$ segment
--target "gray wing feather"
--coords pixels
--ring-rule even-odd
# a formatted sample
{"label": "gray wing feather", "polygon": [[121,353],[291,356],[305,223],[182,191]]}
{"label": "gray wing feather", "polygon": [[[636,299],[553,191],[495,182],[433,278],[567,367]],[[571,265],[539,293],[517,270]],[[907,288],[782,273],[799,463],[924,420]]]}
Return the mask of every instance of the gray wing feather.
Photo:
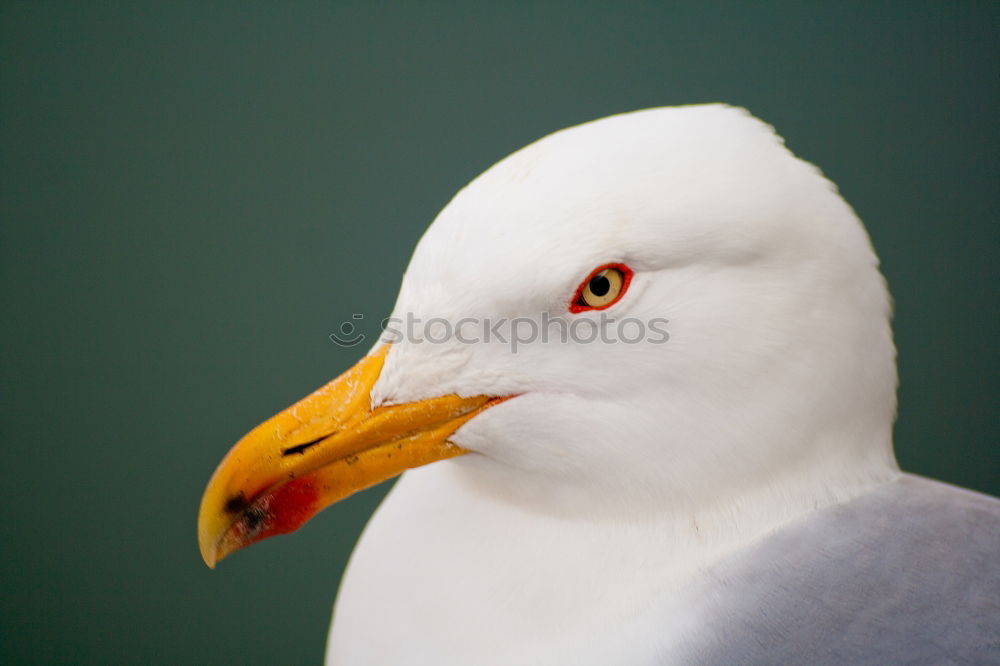
{"label": "gray wing feather", "polygon": [[713,568],[691,611],[699,619],[699,629],[682,650],[680,663],[717,664],[1000,664],[1000,500],[909,474],[855,500],[789,525]]}

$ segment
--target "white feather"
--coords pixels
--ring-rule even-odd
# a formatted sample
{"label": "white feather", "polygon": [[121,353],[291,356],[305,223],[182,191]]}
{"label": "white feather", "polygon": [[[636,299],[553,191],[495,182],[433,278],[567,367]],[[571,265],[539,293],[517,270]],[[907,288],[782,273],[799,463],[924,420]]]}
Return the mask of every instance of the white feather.
{"label": "white feather", "polygon": [[[655,109],[615,116],[551,134],[497,163],[454,196],[420,241],[404,279],[394,316],[445,317],[597,317],[596,313],[567,314],[576,286],[598,265],[620,260],[636,271],[632,286],[608,316],[668,319],[666,344],[524,344],[514,355],[504,343],[394,344],[372,395],[373,404],[409,401],[445,394],[522,394],[468,421],[451,439],[475,453],[406,473],[368,525],[340,590],[328,655],[332,664],[471,663],[647,663],[663,651],[687,622],[677,593],[711,563],[808,511],[850,498],[899,474],[890,446],[896,384],[889,297],[868,237],[853,211],[815,167],[794,157],[771,128],[739,108],[710,105]],[[654,626],[656,640],[636,640]]]}

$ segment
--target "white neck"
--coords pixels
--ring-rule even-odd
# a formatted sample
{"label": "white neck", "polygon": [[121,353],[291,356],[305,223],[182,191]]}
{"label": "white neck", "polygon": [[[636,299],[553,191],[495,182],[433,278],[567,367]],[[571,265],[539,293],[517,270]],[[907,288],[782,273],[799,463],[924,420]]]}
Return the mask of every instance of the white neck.
{"label": "white neck", "polygon": [[[793,469],[753,491],[743,489],[697,510],[671,511],[625,519],[591,520],[558,512],[544,513],[529,496],[513,497],[502,487],[493,462],[471,455],[406,473],[373,519],[358,548],[340,592],[329,648],[348,664],[355,646],[363,646],[370,663],[390,663],[403,657],[419,663],[414,646],[428,650],[427,657],[458,663],[482,663],[483,655],[494,655],[497,663],[542,663],[572,653],[575,663],[607,663],[634,649],[652,650],[656,647],[625,645],[638,623],[676,621],[684,612],[672,612],[683,587],[713,562],[802,514],[857,496],[899,474],[893,466],[873,466],[847,480],[817,483],[817,475]],[[568,629],[593,637],[591,645],[563,644],[559,637]],[[672,627],[665,626],[657,633],[669,642]],[[533,654],[518,653],[519,645],[532,646]],[[540,645],[553,654],[537,654]],[[374,626],[378,634],[364,639]]]}
{"label": "white neck", "polygon": [[[645,541],[646,548],[633,548],[629,544],[615,543],[622,554],[640,553],[644,563],[660,571],[665,578],[683,579],[696,565],[703,567],[728,552],[743,547],[789,521],[834,504],[845,502],[897,477],[900,472],[890,451],[884,447],[868,447],[869,456],[859,458],[853,448],[847,446],[841,459],[820,462],[807,458],[789,463],[764,478],[750,477],[720,492],[706,493],[693,500],[664,505],[664,495],[640,506],[597,507],[602,498],[585,497],[586,489],[556,490],[556,484],[543,478],[532,479],[524,470],[504,467],[475,453],[452,461],[439,470],[427,492],[454,492],[461,499],[465,511],[472,515],[470,504],[474,500],[481,511],[518,517],[515,522],[530,521],[559,533],[566,528],[560,538],[602,539],[610,534]],[[649,553],[657,554],[655,561],[650,560]],[[650,549],[651,541],[661,546]]]}

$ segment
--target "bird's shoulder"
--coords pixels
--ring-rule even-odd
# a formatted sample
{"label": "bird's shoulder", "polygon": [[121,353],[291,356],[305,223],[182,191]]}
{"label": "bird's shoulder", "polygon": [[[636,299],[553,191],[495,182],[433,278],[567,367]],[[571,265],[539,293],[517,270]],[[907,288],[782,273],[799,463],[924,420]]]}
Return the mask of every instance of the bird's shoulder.
{"label": "bird's shoulder", "polygon": [[905,663],[909,664],[1000,663],[1000,499],[912,475],[906,475],[847,503],[822,510],[788,525],[711,568],[692,606],[699,619],[697,632],[686,645],[685,663]]}

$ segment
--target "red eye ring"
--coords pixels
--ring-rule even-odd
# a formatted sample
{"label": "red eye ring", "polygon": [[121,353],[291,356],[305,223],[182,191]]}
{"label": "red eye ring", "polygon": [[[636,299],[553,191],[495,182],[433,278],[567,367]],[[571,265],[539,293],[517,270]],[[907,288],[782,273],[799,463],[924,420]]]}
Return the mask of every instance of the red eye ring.
{"label": "red eye ring", "polygon": [[[616,304],[627,291],[633,276],[633,271],[626,264],[614,262],[602,265],[592,270],[577,288],[568,308],[571,313],[577,313],[594,310],[604,310]],[[615,297],[610,301],[599,306],[588,305],[583,299],[584,291],[592,280],[601,272],[610,269],[614,270],[621,274],[622,282],[620,289]]]}

